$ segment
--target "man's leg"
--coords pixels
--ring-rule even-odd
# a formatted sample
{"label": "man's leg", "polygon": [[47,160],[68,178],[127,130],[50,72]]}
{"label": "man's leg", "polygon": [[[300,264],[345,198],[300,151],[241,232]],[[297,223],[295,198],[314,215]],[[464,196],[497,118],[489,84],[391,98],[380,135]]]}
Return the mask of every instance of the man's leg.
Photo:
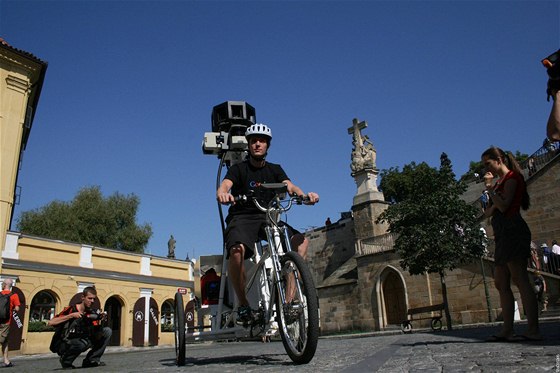
{"label": "man's leg", "polygon": [[63,368],[68,368],[72,367],[74,360],[83,352],[90,348],[91,344],[89,340],[84,338],[72,338],[62,344],[61,349],[59,353],[60,357],[60,362]]}
{"label": "man's leg", "polygon": [[8,341],[7,339],[2,343],[2,347],[3,361],[5,365],[11,364],[10,363],[8,356]]}
{"label": "man's leg", "polygon": [[[306,260],[309,242],[300,232],[291,237],[291,242],[292,248],[296,248],[299,255],[305,260]],[[296,289],[295,283],[295,279],[293,275],[289,275],[287,279],[286,290],[286,302],[291,302],[294,297]]]}
{"label": "man's leg", "polygon": [[2,348],[3,361],[5,365],[11,364],[10,363],[8,355],[8,347],[9,327],[9,323],[7,324],[0,324],[0,341]]}
{"label": "man's leg", "polygon": [[298,233],[293,236],[292,235],[291,241],[292,249],[293,247],[297,248],[297,251],[304,260],[306,260],[309,242],[302,233]]}
{"label": "man's leg", "polygon": [[237,244],[230,248],[228,264],[228,276],[234,289],[238,299],[240,306],[248,306],[249,302],[246,296],[245,289],[245,278],[244,261],[245,247],[241,244]]}
{"label": "man's leg", "polygon": [[108,327],[104,327],[95,333],[92,337],[92,347],[86,356],[82,364],[83,367],[104,365],[100,360],[111,338],[112,334],[112,330]]}

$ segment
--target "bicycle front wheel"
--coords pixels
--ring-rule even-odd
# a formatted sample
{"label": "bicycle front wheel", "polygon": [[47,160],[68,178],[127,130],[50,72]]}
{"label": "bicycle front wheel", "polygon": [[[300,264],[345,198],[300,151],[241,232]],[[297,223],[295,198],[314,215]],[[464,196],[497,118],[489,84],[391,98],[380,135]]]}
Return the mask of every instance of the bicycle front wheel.
{"label": "bicycle front wheel", "polygon": [[[318,298],[311,274],[303,258],[297,252],[288,252],[281,259],[281,279],[276,299],[279,328],[285,350],[293,362],[297,364],[305,364],[312,360],[317,347],[319,332]],[[282,304],[281,293],[285,294],[286,303]]]}

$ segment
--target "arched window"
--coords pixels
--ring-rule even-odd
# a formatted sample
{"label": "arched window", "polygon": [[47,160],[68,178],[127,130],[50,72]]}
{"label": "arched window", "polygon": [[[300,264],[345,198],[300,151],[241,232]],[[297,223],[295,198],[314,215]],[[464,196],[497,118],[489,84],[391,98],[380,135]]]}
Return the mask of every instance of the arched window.
{"label": "arched window", "polygon": [[53,294],[50,291],[44,290],[36,294],[33,298],[31,303],[30,312],[30,321],[47,321],[53,318],[55,314],[56,300]]}
{"label": "arched window", "polygon": [[174,332],[173,325],[174,309],[174,305],[172,300],[167,300],[162,304],[161,311],[161,332]]}

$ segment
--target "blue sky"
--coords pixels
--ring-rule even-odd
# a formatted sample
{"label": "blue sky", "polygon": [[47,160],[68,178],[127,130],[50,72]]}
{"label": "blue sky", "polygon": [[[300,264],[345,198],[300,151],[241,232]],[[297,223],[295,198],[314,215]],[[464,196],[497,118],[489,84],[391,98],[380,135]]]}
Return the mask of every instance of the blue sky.
{"label": "blue sky", "polygon": [[14,214],[40,207],[53,200],[70,201],[81,187],[99,185],[105,195],[135,193],[141,200],[138,223],[152,223],[154,233],[145,252],[165,256],[170,233],[177,239],[176,256],[181,258],[221,253],[221,231],[215,195],[218,158],[201,153],[203,134],[211,130],[211,107],[228,100],[245,100],[256,108],[257,120],[272,127],[274,138],[268,160],[282,164],[290,178],[305,191],[319,192],[322,201],[316,206],[294,208],[288,221],[299,230],[322,225],[327,217],[336,222],[341,212],[350,210],[356,186],[350,174],[351,136],[346,132],[354,117],[369,122],[365,131],[377,149],[377,168],[401,167],[413,161],[438,166],[441,152],[447,152],[457,175],[462,175],[490,144],[531,154],[542,145],[550,104],[545,97],[546,73],[539,60],[560,47],[560,1],[104,1],[56,1],[0,0],[0,36],[14,47],[31,53],[50,64],[18,181],[23,193]]}

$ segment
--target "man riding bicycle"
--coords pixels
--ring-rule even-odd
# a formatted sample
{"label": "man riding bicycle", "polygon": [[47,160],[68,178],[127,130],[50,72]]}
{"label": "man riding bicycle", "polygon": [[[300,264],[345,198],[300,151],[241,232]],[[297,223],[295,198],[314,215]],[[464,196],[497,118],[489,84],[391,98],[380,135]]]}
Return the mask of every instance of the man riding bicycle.
{"label": "man riding bicycle", "polygon": [[[249,153],[248,160],[232,165],[228,171],[217,191],[217,199],[220,204],[233,204],[229,209],[226,220],[227,226],[224,235],[224,240],[227,251],[229,278],[239,301],[237,316],[238,322],[245,323],[251,321],[252,313],[245,291],[245,277],[244,260],[252,256],[254,243],[265,238],[263,228],[266,222],[265,213],[259,210],[252,202],[246,203],[236,203],[234,196],[254,194],[256,187],[261,184],[270,183],[285,183],[290,195],[307,196],[308,200],[307,204],[316,204],[319,200],[319,194],[311,192],[306,195],[300,188],[292,183],[280,165],[265,161],[272,137],[271,129],[263,124],[254,124],[247,128],[245,135],[248,143]],[[308,245],[308,240],[299,232],[286,224],[290,234],[292,247],[297,248],[298,253],[305,259]],[[266,200],[266,195],[260,197]]]}

